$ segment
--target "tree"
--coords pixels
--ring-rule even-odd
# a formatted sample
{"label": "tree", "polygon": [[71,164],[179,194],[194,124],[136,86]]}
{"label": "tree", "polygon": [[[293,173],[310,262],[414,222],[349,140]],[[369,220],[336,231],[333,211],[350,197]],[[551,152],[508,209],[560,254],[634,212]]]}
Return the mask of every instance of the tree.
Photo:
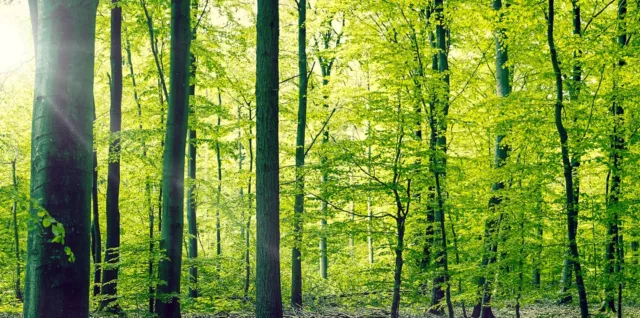
{"label": "tree", "polygon": [[[188,133],[188,179],[189,177],[187,192],[187,211],[188,233],[189,237],[188,242],[188,258],[194,261],[198,256],[198,248],[197,243],[198,235],[196,206],[197,208],[196,191],[197,153],[197,144],[195,122],[195,112],[196,110],[195,99],[197,60],[196,56],[192,48],[190,57],[190,76],[192,81],[189,87],[190,111],[192,123]],[[189,267],[189,297],[194,298],[198,298],[198,270],[197,266],[193,265]],[[192,30],[192,42],[196,39],[198,23]],[[192,4],[194,11],[197,12],[199,2],[195,1]]]}
{"label": "tree", "polygon": [[280,261],[279,256],[280,240],[279,217],[279,182],[278,107],[279,75],[278,68],[279,46],[279,17],[278,0],[258,0],[256,64],[256,168],[256,241],[256,318],[277,318],[283,316],[280,280]]}
{"label": "tree", "polygon": [[[615,66],[614,72],[613,91],[614,96],[610,111],[613,122],[613,130],[610,135],[609,163],[610,167],[607,177],[610,181],[607,190],[607,234],[608,240],[605,255],[605,275],[606,279],[604,292],[605,298],[600,311],[610,311],[616,312],[615,299],[615,289],[617,284],[619,302],[618,307],[618,317],[622,317],[621,297],[623,284],[619,277],[615,277],[615,273],[620,273],[622,269],[622,264],[624,257],[622,239],[620,232],[620,213],[622,208],[620,201],[622,194],[621,188],[622,180],[622,164],[626,147],[624,129],[624,114],[623,99],[620,93],[620,70],[626,63],[624,59],[620,58]],[[617,34],[616,42],[618,50],[622,51],[627,44],[627,35],[625,19],[627,12],[627,0],[618,0],[617,21]]]}
{"label": "tree", "polygon": [[158,277],[162,282],[157,286],[158,297],[156,305],[156,313],[161,317],[180,317],[180,304],[179,300],[182,257],[182,248],[184,217],[184,173],[186,140],[189,110],[189,73],[191,33],[190,18],[190,10],[191,6],[189,0],[174,0],[172,4],[171,17],[171,47],[170,64],[171,62],[169,105],[167,117],[166,133],[163,158],[162,201],[162,237],[160,246],[165,252],[158,269]]}
{"label": "tree", "polygon": [[[93,297],[99,295],[101,290],[102,267],[102,248],[101,235],[99,221],[98,187],[98,170],[97,150],[94,148],[93,153],[92,190],[92,211],[91,234],[91,251],[94,264]],[[95,109],[94,111],[94,122],[95,120]]]}
{"label": "tree", "polygon": [[33,105],[31,179],[31,204],[30,213],[35,222],[29,231],[25,289],[24,317],[88,317],[89,310],[90,240],[90,229],[93,138],[93,88],[95,32],[97,1],[68,0],[64,1],[29,1],[36,46],[36,75],[35,96]]}
{"label": "tree", "polygon": [[[482,259],[482,266],[485,270],[490,264],[495,263],[499,239],[497,235],[500,224],[503,218],[503,212],[500,206],[503,200],[500,192],[505,186],[504,180],[499,180],[492,185],[491,190],[494,193],[489,201],[489,214],[485,227],[485,250]],[[510,70],[508,66],[508,47],[506,43],[506,30],[499,25],[495,33],[496,69],[496,76],[497,96],[503,100],[510,94],[512,89],[510,81]],[[472,317],[495,317],[491,308],[491,294],[493,290],[491,283],[491,275],[483,274],[478,283],[480,290],[480,295],[479,300],[473,309]],[[504,166],[508,157],[509,147],[503,141],[506,136],[505,126],[500,124],[496,127],[497,133],[495,140],[494,160],[493,167],[497,170]],[[492,0],[492,9],[498,12],[498,23],[500,23],[503,15],[502,6],[502,0]],[[498,112],[503,113],[504,101],[499,101]]]}
{"label": "tree", "polygon": [[554,21],[555,15],[554,0],[549,0],[548,4],[547,23],[547,38],[550,51],[551,60],[554,72],[556,88],[555,105],[555,122],[560,141],[563,171],[565,182],[565,195],[566,201],[565,206],[567,218],[567,232],[569,244],[569,251],[574,269],[579,296],[581,314],[582,318],[588,318],[588,306],[586,292],[584,284],[576,239],[577,233],[577,224],[578,220],[573,181],[573,167],[571,163],[567,131],[564,125],[562,117],[563,103],[563,79],[558,59],[557,51],[554,40]]}
{"label": "tree", "polygon": [[292,248],[291,301],[292,308],[302,308],[303,303],[302,294],[302,264],[300,246],[302,243],[304,204],[304,181],[305,147],[306,115],[307,109],[307,90],[308,86],[307,65],[306,40],[306,10],[307,5],[306,0],[299,0],[297,4],[298,14],[298,75],[299,79],[298,102],[298,106],[295,159],[296,171],[296,190],[294,208],[294,247]]}
{"label": "tree", "polygon": [[100,304],[101,310],[106,308],[110,311],[117,312],[121,311],[117,303],[117,289],[120,251],[120,212],[119,208],[120,186],[120,141],[122,97],[122,12],[119,0],[112,0],[111,19],[111,44],[110,49],[111,59],[111,94],[110,123],[111,141],[109,148],[106,208],[106,238],[105,261],[106,265],[103,270],[102,287],[102,293],[105,297]]}
{"label": "tree", "polygon": [[436,22],[436,43],[438,62],[438,71],[441,82],[434,97],[434,101],[430,105],[430,116],[429,123],[431,131],[430,142],[430,150],[431,154],[430,163],[435,182],[433,189],[435,202],[429,202],[435,207],[434,218],[434,245],[438,248],[436,256],[440,272],[433,280],[432,303],[436,312],[440,312],[440,301],[445,298],[450,318],[454,316],[450,295],[450,289],[448,265],[448,259],[443,190],[446,173],[446,163],[447,141],[446,135],[447,127],[447,119],[450,103],[449,99],[450,85],[450,78],[448,62],[448,47],[447,30],[445,25],[444,0],[434,0],[434,11]]}

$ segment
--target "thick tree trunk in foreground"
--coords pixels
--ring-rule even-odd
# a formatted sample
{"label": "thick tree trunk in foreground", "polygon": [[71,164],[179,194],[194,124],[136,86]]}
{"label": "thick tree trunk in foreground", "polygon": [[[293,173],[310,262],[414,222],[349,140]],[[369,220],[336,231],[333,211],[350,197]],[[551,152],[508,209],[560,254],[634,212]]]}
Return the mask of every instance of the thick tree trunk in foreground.
{"label": "thick tree trunk in foreground", "polygon": [[180,317],[180,304],[179,299],[182,257],[182,248],[184,219],[184,177],[185,151],[189,109],[189,73],[191,33],[190,26],[190,0],[172,0],[171,27],[171,53],[170,57],[171,69],[169,104],[166,129],[165,146],[163,155],[162,206],[162,230],[161,249],[165,250],[166,258],[159,263],[158,278],[167,284],[159,284],[157,288],[158,296],[156,307],[156,312],[160,318]]}
{"label": "thick tree trunk in foreground", "polygon": [[257,198],[256,213],[257,224],[256,271],[256,318],[278,318],[283,316],[282,307],[280,276],[280,260],[279,256],[280,242],[279,213],[279,177],[278,110],[279,75],[278,71],[279,37],[279,23],[278,0],[258,0],[257,28],[256,105],[256,129],[257,147],[256,170],[256,194]]}
{"label": "thick tree trunk in foreground", "polygon": [[296,167],[296,190],[294,208],[294,246],[292,249],[292,266],[291,305],[295,308],[302,308],[303,303],[302,294],[302,270],[300,245],[302,245],[302,241],[304,205],[304,183],[305,145],[306,116],[307,108],[307,89],[308,85],[307,68],[306,39],[306,0],[298,0],[298,57],[299,77],[298,112],[295,163]]}
{"label": "thick tree trunk in foreground", "polygon": [[[497,234],[502,218],[502,209],[500,205],[503,200],[500,192],[505,186],[502,175],[498,177],[501,178],[492,185],[491,190],[493,194],[488,204],[490,213],[485,224],[484,251],[481,267],[485,270],[491,264],[496,261],[496,255],[500,239]],[[502,99],[508,96],[511,92],[510,75],[510,71],[507,65],[508,61],[508,49],[506,43],[506,30],[503,28],[498,28],[495,33],[496,67],[496,76],[497,96]],[[488,272],[483,274],[478,283],[480,288],[480,296],[473,310],[472,317],[479,317],[488,318],[495,317],[492,311],[491,304],[491,300],[493,289],[491,282],[492,277],[492,273]],[[505,165],[508,155],[509,147],[503,141],[507,132],[501,123],[498,123],[495,141],[494,162],[494,169],[498,170]],[[493,0],[492,7],[498,14],[500,20],[502,20],[502,0]],[[498,111],[500,113],[504,112],[503,102],[499,102]]]}
{"label": "thick tree trunk in foreground", "polygon": [[103,298],[100,303],[100,309],[116,312],[120,311],[117,301],[117,284],[119,267],[120,235],[120,213],[119,209],[120,175],[120,141],[122,94],[122,34],[121,30],[122,20],[122,8],[118,5],[119,0],[111,0],[114,6],[111,10],[111,95],[110,118],[110,131],[112,140],[109,147],[108,170],[106,204],[106,234],[105,265],[103,270],[102,289]]}
{"label": "thick tree trunk in foreground", "polygon": [[[90,230],[93,136],[93,92],[95,29],[97,1],[85,0],[47,1],[30,1],[31,9],[37,16],[32,18],[36,39],[36,78],[32,128],[31,193],[32,202],[30,214],[38,222],[30,227],[28,238],[24,312],[24,317],[32,318],[41,317],[88,317],[89,312],[90,260]],[[59,235],[64,234],[64,242],[55,243],[50,241],[54,238],[53,228]],[[49,216],[55,219],[54,223],[44,226],[48,221]],[[60,225],[65,228],[62,234]],[[72,253],[65,253],[65,248]]]}
{"label": "thick tree trunk in foreground", "polygon": [[578,220],[577,209],[575,205],[575,197],[573,181],[573,169],[570,158],[570,153],[568,141],[568,135],[563,123],[562,115],[563,107],[563,80],[558,58],[557,52],[554,41],[554,17],[555,13],[554,4],[554,0],[549,0],[549,9],[547,17],[547,37],[550,50],[551,60],[554,71],[556,88],[555,113],[555,121],[560,141],[561,149],[561,153],[565,183],[567,230],[569,245],[569,250],[574,269],[579,297],[581,314],[582,318],[588,318],[588,308],[587,297],[582,274],[581,264],[579,258],[578,248],[576,240]]}

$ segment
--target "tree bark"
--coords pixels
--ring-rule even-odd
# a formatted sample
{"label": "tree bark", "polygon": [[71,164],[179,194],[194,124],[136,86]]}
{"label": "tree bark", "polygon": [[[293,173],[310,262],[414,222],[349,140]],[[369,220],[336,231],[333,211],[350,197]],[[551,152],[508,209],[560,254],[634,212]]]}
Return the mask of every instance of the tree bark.
{"label": "tree bark", "polygon": [[11,161],[12,175],[12,184],[14,193],[14,197],[12,201],[12,210],[14,237],[16,264],[16,275],[14,287],[15,295],[18,300],[22,302],[24,301],[21,286],[21,266],[20,251],[19,236],[17,219],[18,207],[18,182],[16,170],[16,164],[17,158],[15,158]]}
{"label": "tree bark", "polygon": [[292,267],[291,304],[293,308],[302,308],[303,304],[302,293],[302,270],[300,245],[302,245],[303,235],[304,193],[305,137],[307,104],[307,90],[308,86],[307,65],[306,40],[306,0],[299,0],[297,5],[298,7],[298,56],[299,78],[298,111],[296,145],[295,161],[296,169],[296,190],[294,208],[294,245],[292,249]]}
{"label": "tree bark", "polygon": [[[188,176],[189,180],[187,194],[187,210],[188,232],[189,236],[188,243],[188,258],[193,261],[198,257],[197,240],[198,235],[197,224],[195,183],[196,177],[196,129],[190,129],[188,135]],[[198,290],[197,286],[198,280],[198,268],[194,265],[189,266],[189,297],[194,298],[198,298]],[[191,70],[195,73],[193,65]],[[190,96],[195,96],[191,92]],[[193,90],[196,88],[192,85]],[[195,58],[191,61],[194,62]]]}
{"label": "tree bark", "polygon": [[169,104],[167,119],[165,143],[163,158],[162,237],[160,245],[165,254],[158,267],[159,279],[167,284],[158,284],[157,291],[159,295],[156,306],[156,312],[160,318],[180,317],[180,303],[179,299],[182,257],[182,247],[184,219],[184,177],[185,151],[189,109],[189,73],[191,33],[190,26],[190,0],[172,0],[171,25],[171,51],[170,60],[171,66]]}
{"label": "tree bark", "polygon": [[[248,212],[246,223],[245,240],[245,255],[244,259],[245,271],[243,297],[246,300],[248,300],[248,295],[250,284],[250,273],[251,269],[250,254],[250,242],[251,216],[250,212]],[[249,161],[249,179],[247,183],[247,188],[248,210],[249,211],[252,211],[253,207],[252,188],[252,176],[254,164],[253,139],[251,137],[252,133],[250,128],[249,133],[248,143]],[[252,112],[251,107],[252,106],[248,105],[249,110],[248,111],[249,119],[252,120]]]}
{"label": "tree bark", "polygon": [[[195,186],[197,167],[197,152],[195,120],[196,105],[195,104],[196,72],[197,68],[196,64],[197,60],[195,53],[192,51],[190,55],[190,80],[192,81],[189,87],[190,111],[192,122],[192,126],[189,130],[188,135],[188,172],[187,207],[187,212],[188,232],[189,236],[188,243],[188,258],[192,261],[196,260],[198,256],[198,252],[197,243],[198,239],[197,222],[197,213],[196,186]],[[192,264],[189,269],[189,281],[188,294],[190,298],[198,298],[198,267]],[[198,3],[197,0],[192,3],[195,12],[197,12]],[[192,33],[192,41],[196,40],[196,28]]]}
{"label": "tree bark", "polygon": [[117,313],[121,310],[117,303],[117,289],[119,265],[120,237],[120,215],[119,206],[120,184],[120,142],[122,94],[122,11],[119,0],[112,0],[111,19],[111,46],[110,50],[111,70],[111,93],[110,124],[111,142],[109,148],[106,206],[106,231],[105,264],[103,269],[102,288],[103,298],[100,303],[100,310],[106,310]]}
{"label": "tree bark", "polygon": [[[622,208],[620,201],[621,193],[623,152],[625,151],[624,124],[624,109],[622,105],[623,100],[618,92],[619,88],[619,77],[616,73],[614,76],[614,100],[609,110],[613,120],[613,130],[609,137],[610,139],[610,146],[609,155],[611,168],[610,171],[611,178],[607,199],[607,241],[605,256],[605,276],[604,301],[601,311],[609,311],[616,312],[615,299],[615,293],[616,287],[621,291],[622,283],[616,273],[620,274],[622,260],[620,250],[622,247],[619,243],[621,237],[619,233],[620,223],[619,215]],[[627,7],[626,0],[618,0],[617,25],[618,30],[617,43],[618,49],[622,50],[627,42],[627,37],[625,21],[625,16],[627,12]],[[618,73],[625,64],[624,60],[620,59],[615,67],[615,72]]]}
{"label": "tree bark", "polygon": [[437,266],[440,271],[433,280],[432,299],[433,308],[436,313],[442,313],[440,302],[445,297],[448,309],[449,317],[453,317],[454,313],[450,297],[450,285],[449,281],[446,231],[444,213],[443,185],[446,174],[446,160],[447,144],[446,135],[449,104],[449,90],[450,80],[448,62],[448,47],[446,39],[447,29],[445,28],[443,0],[434,0],[434,12],[436,16],[436,44],[438,52],[438,71],[441,77],[441,88],[442,92],[438,92],[430,110],[431,146],[431,167],[435,181],[435,191],[436,207],[434,215],[435,226],[434,243],[439,249],[436,254]]}
{"label": "tree bark", "polygon": [[580,264],[577,242],[576,242],[578,219],[578,211],[575,202],[575,197],[573,181],[573,168],[570,158],[570,151],[568,141],[568,135],[563,123],[562,115],[563,105],[563,80],[556,49],[554,41],[554,17],[555,13],[554,4],[554,0],[549,0],[549,5],[547,17],[547,38],[550,51],[552,65],[554,70],[556,89],[555,112],[555,122],[560,141],[561,149],[561,153],[565,183],[567,230],[571,259],[576,278],[576,284],[578,291],[580,302],[581,318],[588,318],[588,308],[587,297],[582,275],[581,262]]}
{"label": "tree bark", "polygon": [[[220,264],[222,251],[221,242],[221,223],[220,218],[221,202],[222,180],[222,164],[221,157],[220,140],[217,139],[215,149],[216,153],[217,171],[218,182],[217,183],[216,210],[215,219],[216,217],[216,256],[218,260],[216,264],[216,268],[219,274],[221,268]],[[221,117],[219,114],[217,120],[217,124],[216,131],[219,133],[221,125]],[[220,91],[218,91],[219,106],[222,108],[222,104],[221,95]],[[218,133],[218,138],[220,137]]]}
{"label": "tree bark", "polygon": [[401,294],[400,294],[402,278],[402,271],[404,262],[403,257],[404,244],[405,226],[405,218],[402,210],[397,212],[396,224],[397,236],[397,244],[395,250],[394,282],[393,295],[392,301],[391,316],[393,318],[398,318],[399,316],[400,298]]}
{"label": "tree bark", "polygon": [[[93,178],[92,183],[92,212],[91,235],[91,249],[93,258],[94,266],[93,292],[93,296],[100,295],[101,288],[102,268],[102,250],[101,235],[99,221],[98,187],[97,153],[96,148],[93,151],[93,169],[92,174]],[[95,113],[94,115],[94,122],[95,120]]]}
{"label": "tree bark", "polygon": [[256,318],[282,318],[282,306],[280,276],[280,260],[279,256],[280,244],[279,211],[279,184],[278,103],[279,81],[278,62],[279,44],[279,19],[278,0],[258,0],[257,9],[257,46],[256,53],[257,57],[256,74],[256,139],[257,147],[256,170],[256,195],[257,199],[256,212],[257,225],[256,268]]}
{"label": "tree bark", "polygon": [[[25,290],[24,317],[88,317],[89,312],[90,260],[90,232],[93,131],[93,92],[95,31],[97,0],[57,0],[53,1],[30,1],[32,13],[37,13],[32,19],[36,41],[36,79],[32,129],[31,158],[31,215],[37,222],[30,227],[28,238]],[[47,214],[65,228],[64,243],[52,243],[52,226],[44,226],[42,220]],[[65,251],[65,247],[73,253],[71,258]]]}

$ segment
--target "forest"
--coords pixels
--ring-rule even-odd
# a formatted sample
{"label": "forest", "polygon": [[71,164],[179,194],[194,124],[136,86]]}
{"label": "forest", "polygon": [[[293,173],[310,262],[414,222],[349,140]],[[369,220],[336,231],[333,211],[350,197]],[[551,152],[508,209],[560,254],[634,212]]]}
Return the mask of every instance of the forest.
{"label": "forest", "polygon": [[538,317],[640,317],[640,169],[640,107],[640,0],[10,0],[0,0],[0,228],[0,316],[14,317],[334,317]]}

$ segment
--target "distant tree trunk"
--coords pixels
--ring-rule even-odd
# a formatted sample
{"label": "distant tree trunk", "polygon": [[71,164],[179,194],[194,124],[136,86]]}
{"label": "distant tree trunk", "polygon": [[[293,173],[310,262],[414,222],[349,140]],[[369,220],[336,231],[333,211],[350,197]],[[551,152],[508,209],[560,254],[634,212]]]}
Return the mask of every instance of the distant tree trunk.
{"label": "distant tree trunk", "polygon": [[[485,272],[489,265],[495,262],[499,239],[496,235],[502,219],[502,209],[501,205],[503,198],[500,190],[504,189],[505,185],[502,175],[499,180],[495,181],[491,187],[492,195],[488,203],[489,213],[485,226],[484,243],[484,251],[481,266]],[[496,60],[496,76],[497,96],[503,100],[511,93],[510,70],[508,66],[508,48],[506,44],[506,30],[500,26],[495,32]],[[480,295],[472,313],[472,317],[479,317],[488,318],[495,317],[492,311],[491,304],[491,300],[493,288],[491,282],[492,273],[483,273],[478,282],[480,289]],[[504,166],[508,157],[509,147],[503,141],[507,133],[506,129],[502,123],[498,123],[495,141],[494,161],[493,168],[498,170]],[[502,7],[503,7],[502,0],[493,0],[492,7],[498,13],[499,21],[501,21],[503,16]],[[505,107],[501,101],[498,106],[498,112],[503,113]]]}
{"label": "distant tree trunk", "polygon": [[278,0],[258,0],[257,9],[257,35],[256,114],[256,139],[257,147],[256,170],[256,195],[257,199],[256,212],[257,225],[256,250],[256,318],[279,318],[283,316],[282,306],[280,276],[280,260],[279,256],[280,244],[279,211],[279,140],[278,136],[279,82],[278,60],[279,48],[279,5]]}
{"label": "distant tree trunk", "polygon": [[[249,211],[252,211],[253,207],[252,188],[252,176],[254,164],[253,141],[251,137],[252,134],[250,129],[248,142],[249,162],[249,179],[247,183],[248,214],[246,222],[245,241],[245,252],[244,263],[245,267],[244,296],[245,301],[247,301],[249,296],[248,295],[250,284],[250,272],[251,268],[250,257],[250,243],[251,215]],[[252,112],[250,104],[248,106],[249,109],[248,114],[249,120],[253,120]]]}
{"label": "distant tree trunk", "polygon": [[448,47],[446,38],[448,31],[445,27],[444,7],[443,0],[435,0],[434,7],[434,12],[436,16],[436,40],[438,52],[438,71],[441,77],[442,93],[438,93],[435,101],[432,105],[430,122],[431,132],[432,171],[436,180],[435,189],[436,209],[434,215],[435,226],[434,243],[439,249],[436,258],[438,262],[439,272],[433,280],[432,302],[436,312],[441,312],[440,301],[445,297],[448,309],[449,317],[453,318],[454,313],[450,297],[450,288],[448,268],[448,255],[444,213],[443,183],[446,175],[446,160],[447,144],[446,135],[449,104],[449,91],[450,79],[448,63]]}
{"label": "distant tree trunk", "polygon": [[[149,249],[148,272],[149,287],[148,288],[148,311],[153,314],[154,310],[154,302],[155,298],[153,296],[155,292],[153,282],[152,284],[154,270],[153,272],[154,262],[153,263],[154,246],[154,208],[152,203],[151,190],[151,183],[148,174],[145,178],[145,203],[148,210],[149,228]],[[142,119],[142,107],[138,96],[134,70],[132,61],[130,45],[128,37],[127,36],[125,49],[127,56],[127,58],[134,96],[134,100],[137,107],[137,112],[139,129],[143,130]],[[142,144],[142,154],[143,158],[147,158],[147,152],[146,143],[143,139]]]}
{"label": "distant tree trunk", "polygon": [[[188,232],[189,236],[188,243],[188,258],[192,261],[196,260],[198,256],[198,252],[197,243],[198,239],[196,206],[197,208],[196,193],[196,186],[195,186],[197,167],[197,156],[196,131],[195,127],[191,127],[188,133],[188,172],[187,207],[187,212]],[[189,87],[190,109],[190,113],[193,121],[192,125],[195,126],[195,113],[196,109],[195,100],[195,90],[196,86],[195,82],[197,66],[196,65],[197,59],[193,50],[190,55],[190,68],[191,74],[190,79],[191,83]],[[198,267],[192,264],[189,269],[189,281],[188,294],[190,298],[198,298]],[[195,11],[197,12],[198,1],[195,0],[192,5]],[[192,33],[192,42],[196,39],[196,30],[194,29]]]}
{"label": "distant tree trunk", "polygon": [[16,196],[18,195],[18,181],[16,171],[16,164],[17,158],[15,158],[11,161],[12,173],[12,184],[14,193],[14,197],[12,201],[12,209],[14,237],[16,263],[15,282],[15,295],[18,300],[22,302],[23,300],[23,296],[21,286],[21,270],[20,249],[18,227],[17,219],[18,207],[18,200]]}
{"label": "distant tree trunk", "polygon": [[[431,265],[434,239],[434,215],[435,211],[434,207],[435,199],[435,190],[433,186],[429,186],[428,189],[426,209],[426,215],[425,238],[421,263],[423,270],[428,270]],[[437,45],[434,33],[429,27],[429,33],[428,37],[430,46],[436,53],[432,54],[431,59],[431,70],[434,72],[438,72],[438,62]],[[430,19],[434,9],[432,6],[425,10],[426,17],[425,18],[427,25],[430,25]],[[435,103],[435,93],[432,93],[429,103]],[[427,283],[425,282],[422,287],[426,295]]]}
{"label": "distant tree trunk", "polygon": [[[533,277],[533,284],[536,288],[540,288],[541,281],[541,277],[540,260],[538,259],[534,262]],[[539,220],[539,224],[537,225],[536,234],[536,238],[538,242],[537,245],[537,251],[538,255],[541,255],[542,251],[543,243],[542,245],[543,237],[543,229],[542,222],[543,221]]]}
{"label": "distant tree trunk", "polygon": [[100,310],[107,310],[113,312],[121,311],[117,301],[117,290],[120,248],[120,216],[119,205],[120,183],[120,141],[122,94],[122,10],[119,4],[119,0],[112,0],[111,19],[111,93],[110,122],[111,141],[109,149],[106,206],[106,236],[105,265],[103,270],[102,291],[103,298],[100,303]]}
{"label": "distant tree trunk", "polygon": [[[355,227],[355,199],[351,198],[349,203],[350,221],[351,225]],[[353,258],[355,255],[355,242],[354,237],[352,229],[349,234],[349,257]],[[349,164],[349,186],[351,189],[354,185],[354,173],[353,168],[351,164]],[[350,141],[353,142],[354,140],[354,130],[352,130],[351,135]]]}
{"label": "distant tree trunk", "polygon": [[[573,264],[568,249],[564,261],[563,267],[562,286],[561,297],[559,303],[562,304],[572,302],[572,296],[570,290],[572,283],[572,270]],[[574,53],[574,60],[572,70],[572,80],[569,86],[569,96],[572,101],[577,101],[582,83],[582,71],[580,59],[581,55],[581,51],[577,49]],[[580,181],[578,170],[581,160],[580,154],[576,152],[572,158],[571,163],[573,177],[574,193],[574,204],[576,211],[579,211]],[[573,30],[573,34],[578,37],[582,37],[581,12],[579,4],[577,0],[572,0]]]}
{"label": "distant tree trunk", "polygon": [[574,269],[579,296],[581,313],[582,318],[588,318],[588,306],[586,292],[583,280],[581,265],[579,259],[578,247],[576,242],[578,218],[573,181],[573,174],[574,170],[570,158],[570,151],[568,141],[568,135],[563,123],[562,115],[563,107],[563,80],[558,58],[557,52],[554,41],[554,0],[549,0],[549,10],[547,16],[547,37],[550,50],[551,60],[554,71],[556,88],[555,115],[555,121],[560,141],[565,185],[567,224],[567,230],[569,245],[569,249]]}
{"label": "distant tree trunk", "polygon": [[[369,191],[367,194],[367,239],[368,261],[371,266],[374,262],[374,248],[372,232],[373,232],[373,212],[372,208],[373,204],[373,200],[372,196]],[[370,143],[367,148],[367,159],[368,157],[367,166],[367,173],[371,176],[372,170],[372,148]],[[367,138],[371,138],[371,125],[370,121],[367,121]]]}
{"label": "distant tree trunk", "polygon": [[398,318],[399,316],[400,298],[401,294],[400,294],[402,278],[402,271],[404,262],[403,257],[404,242],[405,228],[405,216],[403,216],[404,212],[401,207],[401,203],[398,203],[398,209],[396,221],[397,240],[397,244],[395,250],[394,282],[393,295],[392,301],[391,316],[393,318]]}
{"label": "distant tree trunk", "polygon": [[[91,249],[93,258],[94,266],[93,296],[99,295],[101,290],[101,282],[102,272],[101,268],[102,264],[102,252],[101,235],[99,221],[98,187],[97,153],[96,149],[93,150],[92,193],[92,212],[91,235]],[[95,119],[95,113],[94,115],[94,121]]]}
{"label": "distant tree trunk", "polygon": [[[196,179],[196,129],[190,129],[188,135],[188,174],[189,182],[187,192],[187,215],[189,239],[188,240],[188,258],[193,261],[198,257],[197,240],[198,233],[197,227],[195,181]],[[198,298],[198,290],[197,286],[198,282],[198,268],[194,265],[189,266],[189,285],[188,292],[190,298]],[[194,62],[195,58],[191,61]],[[195,68],[193,65],[192,70]],[[194,85],[191,86],[195,89]]]}
{"label": "distant tree trunk", "polygon": [[[31,217],[36,220],[29,230],[23,316],[29,318],[44,317],[88,317],[89,312],[90,260],[90,233],[93,133],[93,92],[95,32],[97,0],[62,0],[55,1],[30,1],[34,29],[36,46],[36,77],[31,144]],[[53,237],[52,226],[43,226],[43,215],[44,211],[60,225],[65,226],[64,244],[50,242]],[[74,254],[68,255],[65,251],[66,247]]]}
{"label": "distant tree trunk", "polygon": [[189,73],[191,33],[190,26],[190,0],[174,0],[172,4],[171,21],[171,72],[170,89],[165,142],[163,157],[162,200],[162,238],[160,246],[165,252],[165,258],[160,262],[158,271],[160,280],[167,283],[158,285],[157,290],[160,296],[157,300],[156,311],[160,318],[180,317],[180,304],[179,300],[182,257],[182,247],[184,219],[184,177],[185,151],[189,109]]}
{"label": "distant tree trunk", "polygon": [[[618,92],[619,88],[619,78],[618,71],[627,63],[621,58],[615,66],[614,84],[614,99],[610,111],[613,121],[613,131],[610,135],[610,151],[609,155],[611,168],[610,173],[611,179],[607,199],[607,236],[608,242],[606,247],[605,260],[605,284],[604,293],[605,299],[600,311],[611,311],[616,312],[615,299],[615,290],[617,285],[620,290],[622,286],[622,282],[616,275],[616,273],[620,274],[622,255],[619,250],[623,247],[619,244],[621,237],[619,234],[620,220],[619,214],[623,206],[619,203],[621,195],[622,169],[623,155],[625,150],[624,127],[624,109],[622,105],[623,99]],[[617,25],[618,32],[617,41],[618,49],[622,50],[627,42],[627,38],[625,21],[625,17],[627,10],[626,0],[618,0]]]}
{"label": "distant tree trunk", "polygon": [[[321,203],[320,242],[320,274],[323,279],[328,279],[328,264],[327,241],[327,235],[326,231],[328,215],[328,204],[324,199]],[[335,57],[326,57],[318,56],[319,63],[321,68],[323,93],[323,106],[326,112],[329,108],[328,101],[329,96],[327,91],[330,78],[333,67],[335,61]],[[321,155],[322,179],[321,177],[322,198],[328,198],[326,191],[327,184],[329,180],[329,175],[327,163],[326,146],[329,141],[329,131],[328,122],[325,122],[325,127],[323,133],[322,141],[323,149]],[[335,41],[335,48],[340,44],[341,34],[334,30],[330,20],[328,20],[326,27],[329,29],[321,34],[323,48],[326,53],[330,48],[330,43],[335,33],[338,34]],[[327,121],[331,118],[329,117]]]}
{"label": "distant tree trunk", "polygon": [[[215,146],[217,167],[217,174],[218,180],[217,185],[216,208],[216,256],[218,260],[216,267],[219,274],[221,269],[220,264],[222,251],[221,244],[221,225],[220,218],[221,202],[222,180],[222,163],[221,159],[220,138],[221,138],[218,133],[218,139]],[[216,131],[219,133],[221,125],[221,117],[218,113]],[[221,92],[218,91],[219,106],[222,108]]]}
{"label": "distant tree trunk", "polygon": [[[328,279],[328,266],[327,243],[326,231],[328,214],[328,204],[324,199],[321,203],[321,213],[320,236],[320,276],[324,279]],[[321,156],[322,175],[321,180],[322,186],[323,198],[327,198],[326,189],[328,180],[327,161],[326,155],[324,152]],[[322,84],[325,89],[329,82],[329,78],[331,71],[331,65],[321,62],[321,69],[323,78],[322,80]],[[329,128],[325,127],[322,139],[322,145],[325,146],[329,141]],[[323,96],[323,107],[328,111],[328,97],[325,92]],[[326,43],[326,48],[328,48],[328,39]]]}
{"label": "distant tree trunk", "polygon": [[296,190],[294,208],[294,245],[292,249],[292,267],[291,304],[293,308],[302,308],[303,304],[302,293],[302,270],[300,245],[302,245],[303,235],[304,193],[304,186],[305,144],[306,117],[307,107],[307,89],[308,85],[306,43],[306,0],[299,0],[297,5],[298,7],[298,56],[299,78],[298,109],[297,129],[295,163],[296,167]]}

